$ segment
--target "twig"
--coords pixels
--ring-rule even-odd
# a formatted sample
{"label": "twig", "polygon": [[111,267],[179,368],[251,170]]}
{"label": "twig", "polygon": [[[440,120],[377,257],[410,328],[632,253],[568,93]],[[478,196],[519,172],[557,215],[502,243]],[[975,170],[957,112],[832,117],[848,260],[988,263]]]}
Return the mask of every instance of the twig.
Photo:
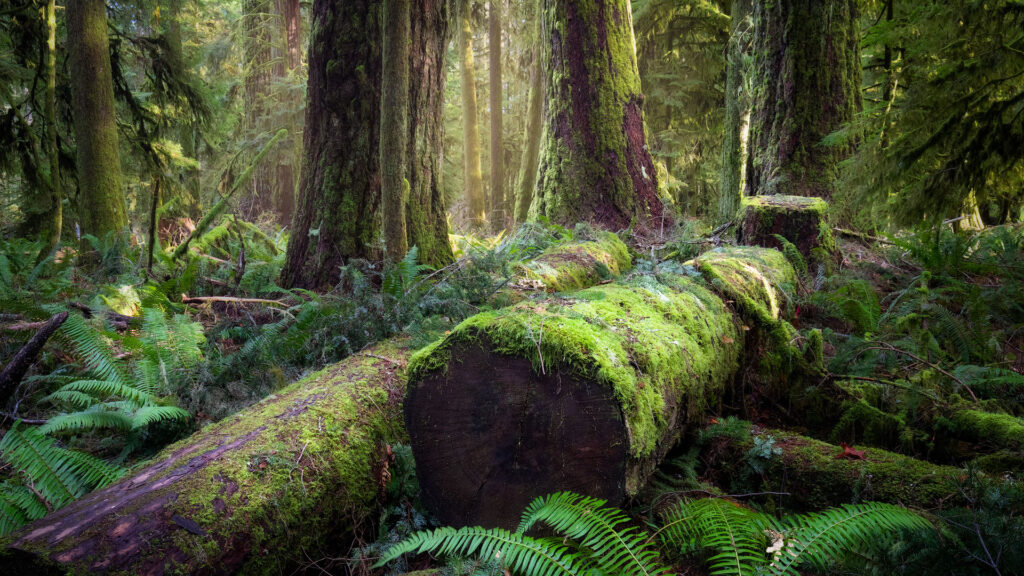
{"label": "twig", "polygon": [[886,245],[895,245],[895,243],[889,240],[879,237],[870,235],[852,230],[835,227],[832,230],[841,235]]}
{"label": "twig", "polygon": [[0,372],[0,405],[5,405],[12,394],[14,389],[34,362],[39,353],[53,334],[61,327],[68,317],[68,312],[62,312],[54,316],[41,327],[33,336],[15,355]]}
{"label": "twig", "polygon": [[4,412],[0,412],[0,416],[12,420],[18,420],[25,424],[30,425],[45,425],[48,421],[44,419],[29,419],[18,416],[15,414]]}
{"label": "twig", "polygon": [[881,345],[863,349],[861,353],[871,350],[886,351],[902,354],[931,367],[956,382],[967,391],[975,402],[979,401],[972,389],[961,379],[937,365],[922,358],[914,354],[886,343],[881,343]]}
{"label": "twig", "polygon": [[222,296],[200,297],[190,297],[183,295],[182,303],[194,305],[209,303],[249,304],[261,304],[288,307],[286,303],[278,300],[274,300],[254,298],[245,298]]}
{"label": "twig", "polygon": [[407,363],[400,361],[384,356],[370,353],[362,352],[358,354],[365,357],[367,357],[382,360],[404,368]]}

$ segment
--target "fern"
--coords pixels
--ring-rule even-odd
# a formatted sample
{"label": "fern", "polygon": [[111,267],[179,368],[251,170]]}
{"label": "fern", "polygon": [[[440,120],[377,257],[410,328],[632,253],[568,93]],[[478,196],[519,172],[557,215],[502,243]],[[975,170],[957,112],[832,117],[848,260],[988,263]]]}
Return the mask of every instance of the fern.
{"label": "fern", "polygon": [[707,550],[712,551],[707,560],[710,573],[714,575],[732,574],[743,576],[757,573],[757,567],[764,564],[766,559],[765,548],[766,538],[763,528],[765,515],[725,499],[708,498],[682,502],[665,514],[661,538],[666,547],[678,549],[684,554]]}
{"label": "fern", "polygon": [[599,568],[604,572],[625,575],[649,575],[662,573],[663,569],[658,566],[657,552],[648,542],[647,535],[633,528],[619,528],[630,519],[620,510],[606,506],[606,501],[587,497],[567,492],[562,492],[536,499],[527,507],[517,532],[521,534],[526,533],[538,522],[544,522],[556,531],[577,542],[581,546],[592,550]]}
{"label": "fern", "polygon": [[0,442],[0,458],[22,474],[30,491],[9,481],[0,486],[0,535],[16,528],[22,523],[39,518],[49,508],[56,509],[94,489],[112,483],[122,475],[123,471],[87,454],[63,448],[39,429],[22,429],[19,421],[8,431]]}
{"label": "fern", "polygon": [[502,529],[488,529],[477,527],[459,528],[444,527],[415,533],[405,540],[390,548],[376,565],[382,566],[406,553],[436,552],[442,555],[473,555],[486,559],[495,558],[517,574],[528,574],[532,576],[574,576],[592,573],[592,568],[586,560],[569,548],[552,539],[535,539],[517,532],[513,533]]}
{"label": "fern", "polygon": [[[798,575],[797,566],[808,565],[822,571],[841,561],[853,551],[862,553],[888,544],[904,531],[921,531],[931,529],[931,524],[922,517],[901,507],[878,503],[850,505],[813,514],[790,516],[778,521],[765,514],[743,507],[725,499],[704,499],[680,503],[664,516],[666,526],[661,530],[662,541],[667,547],[679,549],[684,553],[700,550],[711,550],[707,562],[711,574],[744,576],[750,574]],[[771,537],[771,547],[765,548],[767,536]]]}
{"label": "fern", "polygon": [[[527,507],[518,530],[512,533],[499,529],[488,529],[477,527],[456,529],[446,528],[416,533],[391,548],[377,564],[381,566],[408,552],[434,552],[444,555],[473,555],[484,560],[496,559],[515,573],[529,576],[618,574],[625,575],[660,575],[668,572],[659,562],[657,553],[644,533],[634,528],[620,528],[629,520],[622,511],[606,506],[606,501],[564,492],[536,499]],[[543,522],[565,537],[561,539],[534,538],[524,534],[539,522]]]}

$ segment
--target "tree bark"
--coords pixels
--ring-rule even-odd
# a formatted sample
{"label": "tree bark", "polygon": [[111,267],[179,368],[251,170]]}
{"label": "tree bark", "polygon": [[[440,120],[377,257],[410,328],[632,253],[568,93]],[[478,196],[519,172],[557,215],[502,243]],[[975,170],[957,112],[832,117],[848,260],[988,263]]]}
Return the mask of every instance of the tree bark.
{"label": "tree bark", "polygon": [[[273,74],[273,37],[268,21],[273,15],[271,0],[244,0],[243,9],[245,36],[245,78],[244,83],[245,105],[245,124],[247,136],[250,140],[257,140],[274,128],[267,123],[269,111],[267,106]],[[241,199],[241,215],[248,220],[255,220],[259,215],[273,207],[274,178],[277,171],[272,163],[256,167],[256,172],[249,184],[246,196]]]}
{"label": "tree bark", "polygon": [[399,411],[403,392],[403,367],[410,353],[400,342],[389,342],[321,371],[169,448],[121,482],[90,494],[14,534],[0,567],[3,574],[117,573],[122,574],[285,574],[310,559],[342,554],[349,547],[344,543],[370,527],[377,516],[379,498],[387,485],[388,445],[405,440]]}
{"label": "tree bark", "polygon": [[68,47],[70,53],[72,106],[77,147],[77,161],[80,197],[79,210],[83,217],[82,232],[104,239],[109,233],[126,240],[129,224],[121,174],[112,74],[108,40],[106,7],[104,0],[80,0],[67,3]]}
{"label": "tree bark", "polygon": [[457,0],[458,4],[460,29],[459,39],[460,53],[460,68],[463,126],[464,160],[464,183],[470,220],[476,226],[482,226],[486,221],[487,217],[482,178],[480,151],[475,70],[474,62],[471,14],[472,0]]}
{"label": "tree bark", "polygon": [[48,0],[45,14],[47,21],[47,48],[46,71],[47,83],[46,96],[47,154],[50,164],[50,172],[48,180],[50,196],[50,211],[44,238],[44,245],[36,260],[40,262],[54,252],[60,243],[63,223],[62,184],[60,173],[60,159],[57,126],[56,103],[56,10],[55,0]]}
{"label": "tree bark", "polygon": [[860,86],[861,82],[857,4],[854,0],[780,0],[772,3],[757,3],[755,7],[754,72],[755,99],[751,123],[751,153],[748,158],[746,191],[748,195],[780,194],[832,198],[839,162],[848,156],[854,147],[849,142],[832,146],[822,145],[824,138],[852,119],[861,107]]}
{"label": "tree bark", "polygon": [[[182,177],[183,186],[170,186],[165,197],[167,202],[177,198],[178,206],[173,209],[173,214],[185,216],[197,221],[202,214],[200,170],[191,168],[186,170]],[[170,59],[175,67],[185,71],[187,65],[184,53],[181,20],[182,5],[185,0],[168,0],[166,4],[167,8],[165,16],[167,23],[164,35],[166,40]],[[198,160],[195,128],[191,119],[183,117],[177,129],[178,138],[184,156]]]}
{"label": "tree bark", "polygon": [[[322,289],[336,284],[340,267],[352,259],[381,260],[380,242],[382,233],[380,152],[382,57],[381,0],[317,0],[314,4],[310,50],[303,171],[282,280],[283,285]],[[447,5],[441,0],[413,0],[411,13],[410,82],[407,151],[410,197],[406,219],[410,245],[419,246],[421,262],[440,267],[451,261],[445,207],[440,180],[445,50],[449,37]]]}
{"label": "tree bark", "polygon": [[490,112],[490,176],[491,218],[498,227],[504,227],[511,219],[509,212],[510,203],[506,201],[504,193],[504,177],[503,116],[502,55],[502,0],[491,0],[489,14],[489,90]]}
{"label": "tree bark", "polygon": [[537,184],[543,121],[544,77],[541,62],[541,52],[540,48],[535,48],[531,70],[526,126],[524,136],[523,150],[518,181],[518,190],[516,197],[515,222],[525,222],[529,217],[529,213],[534,197],[534,191]]}
{"label": "tree bark", "polygon": [[635,219],[662,218],[664,209],[658,195],[655,168],[648,148],[642,108],[643,100],[636,60],[630,3],[624,0],[542,0],[542,20],[547,96],[544,144],[534,209],[536,216],[544,216],[561,225],[573,225],[580,221],[591,221],[610,228],[625,228]]}
{"label": "tree bark", "polygon": [[[275,74],[282,79],[288,74],[295,74],[301,67],[301,6],[299,0],[276,0],[276,12],[281,20],[285,52],[275,66]],[[286,226],[290,223],[295,211],[296,177],[294,166],[301,153],[301,140],[291,135],[289,139],[288,152],[276,166],[276,199],[275,206],[279,223]],[[290,131],[290,135],[299,131]]]}
{"label": "tree bark", "polygon": [[409,250],[406,226],[406,203],[409,192],[409,183],[406,178],[407,162],[407,145],[409,105],[409,60],[408,47],[410,35],[410,4],[408,0],[383,0],[383,72],[381,104],[381,130],[380,157],[382,177],[382,204],[385,250],[392,263],[401,260]]}
{"label": "tree bark", "polygon": [[719,197],[719,221],[723,223],[733,220],[739,207],[743,189],[743,171],[746,151],[744,133],[745,129],[744,120],[747,116],[750,104],[750,95],[744,91],[744,60],[750,49],[750,40],[746,24],[751,12],[751,0],[732,0],[730,14],[731,23],[727,52],[727,65],[725,111],[725,128]]}

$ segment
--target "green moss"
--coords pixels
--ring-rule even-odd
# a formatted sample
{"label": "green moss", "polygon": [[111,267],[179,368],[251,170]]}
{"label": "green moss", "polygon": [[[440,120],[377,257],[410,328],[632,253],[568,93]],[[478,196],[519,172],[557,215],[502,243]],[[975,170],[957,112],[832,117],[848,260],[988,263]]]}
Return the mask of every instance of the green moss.
{"label": "green moss", "polygon": [[751,246],[717,248],[702,255],[692,262],[708,282],[728,299],[734,301],[741,314],[752,317],[766,325],[772,325],[777,322],[792,299],[791,293],[796,283],[796,272],[783,254],[776,250]]}
{"label": "green moss", "polygon": [[968,409],[957,409],[949,418],[956,432],[965,438],[987,445],[1020,451],[1024,449],[1024,420],[1011,415]]}
{"label": "green moss", "polygon": [[596,233],[598,238],[592,241],[557,245],[547,250],[536,258],[521,265],[517,271],[522,277],[542,284],[548,292],[565,292],[583,289],[606,279],[618,276],[632,265],[628,249],[618,236],[610,232],[601,231]]}
{"label": "green moss", "polygon": [[[242,554],[246,560],[236,571],[246,574],[282,573],[290,564],[304,561],[303,551],[318,551],[328,540],[341,538],[375,515],[380,486],[378,472],[386,459],[386,444],[407,441],[401,414],[400,400],[404,394],[404,380],[400,367],[410,352],[394,341],[375,346],[371,356],[357,355],[302,380],[234,416],[207,427],[190,438],[169,447],[136,472],[131,485],[148,487],[152,493],[130,501],[74,538],[51,547],[45,541],[21,543],[17,546],[53,558],[96,535],[102,544],[89,552],[98,560],[115,553],[105,547],[127,544],[109,536],[119,519],[140,515],[143,522],[152,513],[138,510],[166,496],[173,499],[161,514],[181,516],[198,524],[209,536],[199,536],[182,529],[145,535],[147,545],[167,556],[167,574],[187,574]],[[84,558],[69,569],[88,567],[92,559]],[[138,573],[139,564],[123,568],[124,573]],[[216,449],[231,442],[239,445],[221,452]]]}
{"label": "green moss", "polygon": [[650,277],[638,277],[632,281],[598,286],[563,297],[536,302],[523,302],[513,307],[474,316],[458,326],[445,339],[414,354],[409,367],[410,382],[414,385],[430,373],[448,368],[451,344],[462,341],[485,340],[496,353],[530,358],[537,370],[558,366],[611,388],[620,404],[630,438],[630,453],[638,459],[652,454],[669,429],[674,402],[684,401],[689,418],[701,417],[708,400],[720,391],[735,371],[740,347],[732,315],[720,300],[693,279],[671,279],[671,285],[660,283]]}

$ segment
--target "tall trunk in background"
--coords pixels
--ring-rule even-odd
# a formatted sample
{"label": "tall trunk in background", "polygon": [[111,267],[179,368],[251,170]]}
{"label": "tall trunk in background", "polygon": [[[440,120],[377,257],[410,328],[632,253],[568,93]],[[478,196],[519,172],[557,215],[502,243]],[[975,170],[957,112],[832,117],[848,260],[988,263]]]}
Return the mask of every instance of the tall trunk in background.
{"label": "tall trunk in background", "polygon": [[537,216],[546,216],[556,223],[566,225],[589,221],[613,229],[625,228],[635,220],[663,217],[663,206],[657,191],[656,173],[647,143],[629,0],[542,0],[542,19],[547,98],[544,143],[534,209]]}
{"label": "tall trunk in background", "polygon": [[[378,260],[384,257],[379,245],[382,238],[380,140],[382,71],[382,0],[315,0],[309,48],[309,75],[301,182],[281,282],[288,287],[324,288],[338,283],[340,267],[355,258]],[[447,0],[411,0],[407,157],[410,198],[407,213],[407,244],[419,246],[421,262],[436,266],[447,264],[452,258],[440,179],[445,49],[449,39]]]}
{"label": "tall trunk in background", "polygon": [[491,199],[490,213],[498,226],[503,226],[511,220],[509,212],[510,203],[506,201],[504,190],[504,176],[503,124],[502,51],[502,0],[491,0],[489,14],[489,89],[490,111],[490,195]]}
{"label": "tall trunk in background", "polygon": [[[245,62],[244,98],[245,102],[245,125],[247,137],[252,140],[268,138],[275,132],[274,127],[265,125],[268,112],[267,103],[272,77],[273,39],[268,21],[272,14],[271,0],[243,0]],[[273,163],[265,161],[256,167],[248,187],[246,196],[242,198],[242,214],[244,218],[251,220],[272,207],[273,189],[275,170]]]}
{"label": "tall trunk in background", "polygon": [[449,0],[412,0],[411,23],[409,94],[408,179],[410,187],[409,200],[406,211],[407,221],[408,246],[418,246],[420,262],[439,268],[453,261],[453,255],[449,238],[448,217],[441,177],[445,134],[443,117],[446,82],[446,57],[451,36]]}
{"label": "tall trunk in background", "polygon": [[482,225],[486,220],[486,208],[483,188],[480,149],[472,33],[471,10],[472,0],[456,0],[458,4],[458,16],[460,25],[459,42],[463,128],[464,156],[465,162],[464,183],[470,220],[476,225]]}
{"label": "tall trunk in background", "polygon": [[386,253],[391,261],[396,262],[402,259],[408,251],[408,247],[405,215],[409,184],[406,178],[407,158],[406,139],[408,135],[409,63],[408,45],[410,34],[409,0],[383,0],[383,17],[381,121],[380,155],[381,171],[383,233]]}
{"label": "tall trunk in background", "polygon": [[724,223],[734,218],[739,207],[743,189],[743,169],[745,162],[745,122],[750,104],[750,95],[744,91],[744,60],[750,49],[746,25],[751,9],[751,0],[732,0],[730,14],[731,23],[727,52],[727,69],[725,103],[725,126],[719,196],[719,220]]}
{"label": "tall trunk in background", "polygon": [[826,146],[821,141],[854,117],[861,107],[860,85],[861,77],[856,0],[778,0],[770,4],[757,3],[754,10],[755,30],[753,43],[754,63],[753,77],[755,98],[751,122],[751,151],[748,155],[747,194],[786,194],[832,198],[839,162],[852,152],[853,144]]}
{"label": "tall trunk in background", "polygon": [[[202,214],[200,174],[199,170],[188,169],[183,175],[180,186],[168,187],[166,200],[177,199],[177,205],[173,210],[176,214],[185,215],[198,221]],[[184,0],[167,0],[166,27],[164,34],[169,53],[169,58],[173,66],[180,70],[184,70],[187,64],[184,55],[181,25],[181,11]],[[177,130],[178,140],[182,148],[182,154],[189,158],[197,159],[196,129],[190,119],[182,118]]]}
{"label": "tall trunk in background", "polygon": [[72,104],[77,150],[77,167],[80,194],[79,208],[83,218],[82,231],[102,239],[112,233],[126,238],[129,224],[121,173],[114,102],[114,94],[107,28],[107,14],[104,0],[77,0],[66,4],[68,35],[68,48],[70,55]]}
{"label": "tall trunk in background", "polygon": [[55,0],[48,0],[46,11],[47,27],[48,32],[47,41],[46,75],[47,81],[45,110],[47,130],[46,138],[47,150],[50,166],[49,182],[50,210],[44,239],[45,243],[39,254],[40,261],[52,253],[60,243],[63,220],[62,191],[56,109],[56,11]]}
{"label": "tall trunk in background", "polygon": [[[301,68],[301,9],[300,0],[275,0],[275,14],[279,17],[282,33],[284,53],[275,57],[274,74],[275,78],[284,78],[289,74],[293,74]],[[296,173],[294,167],[300,148],[297,140],[289,130],[289,144],[284,148],[290,152],[280,159],[276,167],[275,190],[275,210],[280,224],[285,225],[289,224],[294,213]]]}
{"label": "tall trunk in background", "polygon": [[533,50],[533,62],[531,67],[527,117],[516,199],[515,216],[515,222],[524,222],[528,219],[530,207],[533,201],[535,187],[537,183],[537,171],[539,166],[543,119],[544,77],[541,61],[541,51],[538,47]]}

